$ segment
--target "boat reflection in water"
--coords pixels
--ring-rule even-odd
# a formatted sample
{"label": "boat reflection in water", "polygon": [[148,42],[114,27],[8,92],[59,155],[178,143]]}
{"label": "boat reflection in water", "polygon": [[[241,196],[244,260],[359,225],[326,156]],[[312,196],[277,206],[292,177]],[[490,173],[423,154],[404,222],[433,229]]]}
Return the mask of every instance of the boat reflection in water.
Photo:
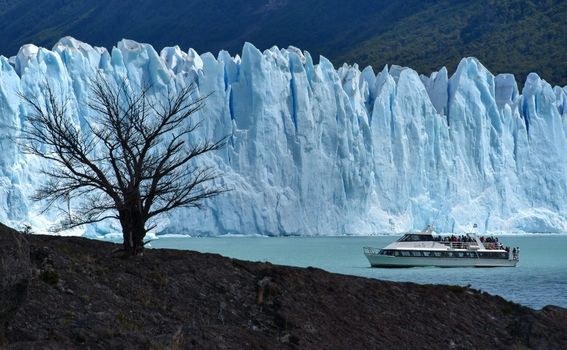
{"label": "boat reflection in water", "polygon": [[519,248],[510,248],[503,245],[495,237],[478,237],[474,231],[461,236],[449,235],[442,236],[435,233],[433,226],[429,225],[424,231],[405,234],[398,240],[381,249],[368,247],[363,247],[364,253],[372,267],[420,267],[427,266],[450,267],[515,267],[519,260]]}

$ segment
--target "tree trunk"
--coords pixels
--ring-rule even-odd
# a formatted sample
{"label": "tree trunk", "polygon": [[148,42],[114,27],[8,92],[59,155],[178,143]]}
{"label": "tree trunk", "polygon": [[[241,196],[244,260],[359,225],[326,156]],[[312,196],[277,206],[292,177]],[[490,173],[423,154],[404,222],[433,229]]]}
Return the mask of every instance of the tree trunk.
{"label": "tree trunk", "polygon": [[139,193],[135,192],[129,199],[123,209],[119,211],[120,222],[122,227],[124,244],[124,248],[128,254],[133,256],[141,254],[144,248],[144,239],[146,234],[145,223],[145,219],[142,210],[141,201]]}
{"label": "tree trunk", "polygon": [[137,255],[143,252],[144,246],[144,240],[146,233],[145,225],[145,221],[142,216],[140,211],[135,211],[132,220],[132,237],[133,245],[131,255]]}
{"label": "tree trunk", "polygon": [[123,242],[124,248],[128,253],[130,255],[134,256],[139,254],[143,251],[144,247],[144,240],[146,233],[145,226],[145,222],[141,216],[131,212],[130,210],[126,210],[124,214],[121,213],[121,217],[120,221],[122,226],[123,236]]}

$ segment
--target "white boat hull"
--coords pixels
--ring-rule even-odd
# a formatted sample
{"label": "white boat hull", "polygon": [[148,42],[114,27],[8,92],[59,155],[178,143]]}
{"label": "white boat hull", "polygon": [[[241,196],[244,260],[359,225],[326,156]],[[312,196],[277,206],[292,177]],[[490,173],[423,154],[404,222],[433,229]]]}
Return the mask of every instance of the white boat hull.
{"label": "white boat hull", "polygon": [[517,260],[503,259],[479,258],[449,258],[427,257],[408,257],[392,256],[372,254],[365,253],[365,255],[369,261],[372,267],[425,267],[429,266],[444,267],[515,267],[518,261]]}

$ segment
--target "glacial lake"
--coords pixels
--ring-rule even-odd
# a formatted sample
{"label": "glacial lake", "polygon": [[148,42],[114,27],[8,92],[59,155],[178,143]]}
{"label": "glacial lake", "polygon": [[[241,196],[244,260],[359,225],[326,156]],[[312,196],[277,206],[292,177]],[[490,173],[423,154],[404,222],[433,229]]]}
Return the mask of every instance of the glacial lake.
{"label": "glacial lake", "polygon": [[567,308],[567,235],[510,235],[498,236],[501,242],[510,247],[517,246],[521,248],[520,262],[516,268],[437,268],[433,267],[396,269],[371,268],[362,251],[364,246],[381,248],[398,238],[398,236],[332,237],[162,237],[151,242],[151,247],[194,250],[199,252],[216,253],[226,256],[243,260],[269,262],[276,264],[304,267],[312,266],[332,272],[386,280],[432,284],[469,285],[473,288],[504,297],[505,299],[537,309],[550,304]]}

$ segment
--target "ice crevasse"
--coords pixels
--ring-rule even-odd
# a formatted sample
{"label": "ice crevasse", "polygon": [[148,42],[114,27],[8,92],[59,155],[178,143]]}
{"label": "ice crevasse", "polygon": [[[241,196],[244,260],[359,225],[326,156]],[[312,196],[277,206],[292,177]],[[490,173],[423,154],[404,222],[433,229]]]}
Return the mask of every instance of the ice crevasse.
{"label": "ice crevasse", "polygon": [[[477,222],[481,230],[515,232],[567,232],[567,87],[552,87],[535,73],[529,74],[521,93],[512,74],[493,75],[475,58],[463,58],[451,77],[445,68],[428,76],[418,75],[414,70],[397,66],[385,67],[377,73],[370,66],[362,70],[355,64],[334,68],[330,61],[321,56],[316,65],[310,54],[293,47],[282,49],[275,47],[262,52],[247,42],[240,56],[232,56],[227,52],[198,54],[190,48],[186,53],[178,47],[166,47],[158,54],[152,46],[124,39],[110,51],[64,37],[50,50],[29,44],[22,47],[16,57],[0,56],[0,221],[18,227],[28,222],[36,232],[45,232],[56,217],[56,210],[41,214],[39,205],[29,198],[42,179],[39,170],[49,164],[22,153],[12,141],[19,133],[28,112],[18,93],[41,95],[43,82],[48,81],[53,90],[70,101],[71,117],[79,126],[93,114],[87,107],[90,79],[100,74],[112,79],[126,79],[136,88],[150,84],[158,91],[161,87],[177,88],[194,83],[200,96],[211,94],[199,116],[204,125],[192,137],[214,139],[229,135],[227,147],[198,161],[216,167],[225,174],[221,181],[233,190],[207,201],[205,210],[180,209],[160,219],[156,232],[201,235],[236,234],[301,235],[372,234],[419,229],[433,222],[439,231],[455,231]],[[120,231],[116,223],[107,222],[80,229],[73,234],[102,235]]]}

